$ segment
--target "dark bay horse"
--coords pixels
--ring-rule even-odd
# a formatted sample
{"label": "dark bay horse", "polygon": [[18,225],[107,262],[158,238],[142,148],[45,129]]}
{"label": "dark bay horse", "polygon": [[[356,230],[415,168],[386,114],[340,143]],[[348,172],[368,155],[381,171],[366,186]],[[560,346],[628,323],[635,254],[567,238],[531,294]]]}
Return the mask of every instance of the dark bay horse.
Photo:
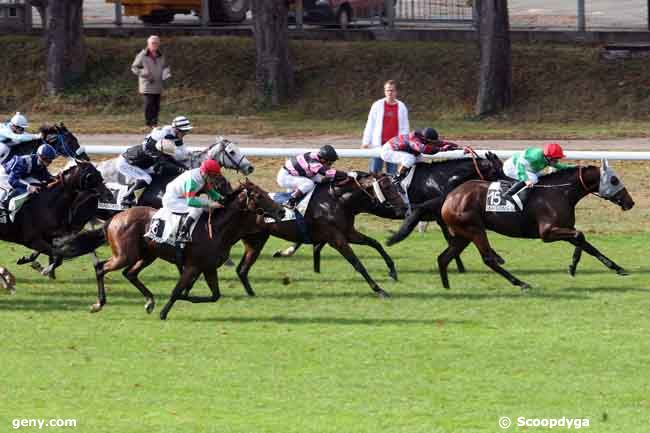
{"label": "dark bay horse", "polygon": [[[227,199],[225,208],[214,212],[210,219],[205,213],[197,224],[192,236],[192,242],[186,247],[182,272],[169,300],[160,313],[160,319],[165,320],[171,308],[178,299],[195,303],[216,302],[220,296],[217,269],[228,257],[232,246],[246,234],[258,230],[255,224],[262,223],[264,215],[281,220],[285,211],[283,207],[273,201],[265,191],[251,182],[247,181],[234,190]],[[112,251],[112,257],[105,261],[97,262],[95,266],[98,288],[98,300],[91,308],[92,312],[100,311],[106,302],[104,277],[108,273],[124,268],[123,274],[146,298],[145,311],[152,313],[155,305],[154,296],[138,278],[138,274],[158,258],[176,264],[176,252],[174,247],[166,244],[159,244],[144,238],[150,226],[152,218],[157,210],[149,207],[134,207],[118,214],[107,223],[104,229],[84,233],[67,243],[63,249],[66,256],[72,257],[88,253],[107,240]],[[212,293],[210,297],[190,296],[189,292],[202,273]]]}
{"label": "dark bay horse", "polygon": [[[496,154],[487,151],[483,159],[472,153],[472,157],[428,163],[422,163],[418,164],[408,191],[408,196],[412,206],[412,212],[404,221],[397,232],[389,238],[387,244],[392,245],[404,239],[410,234],[420,221],[436,221],[448,242],[449,234],[440,215],[440,211],[446,195],[463,182],[474,179],[495,180],[506,177],[502,171],[502,163]],[[396,213],[384,206],[379,205],[369,208],[366,212],[383,218],[394,219],[404,219],[403,213]],[[317,273],[320,269],[319,259],[321,250],[325,244],[314,244],[314,268]],[[274,257],[285,257],[293,254],[300,243],[282,252],[277,252]],[[464,267],[460,258],[456,258],[457,265],[460,272],[464,272]]]}
{"label": "dark bay horse", "polygon": [[84,149],[79,143],[76,137],[75,137],[62,122],[54,125],[46,124],[42,125],[39,131],[42,135],[42,139],[27,141],[11,147],[9,157],[20,155],[28,155],[36,152],[38,147],[45,142],[51,145],[56,151],[59,156],[76,160],[89,161],[89,158]]}
{"label": "dark bay horse", "polygon": [[379,242],[357,231],[354,226],[355,216],[376,206],[382,201],[396,209],[403,209],[404,203],[390,176],[383,174],[379,175],[363,173],[359,173],[337,184],[318,184],[304,216],[304,225],[300,225],[296,220],[271,223],[266,224],[263,231],[255,235],[244,237],[245,252],[237,268],[237,273],[249,296],[255,295],[248,278],[248,273],[271,235],[293,242],[304,242],[306,234],[315,245],[327,243],[338,251],[365,279],[375,293],[383,297],[390,296],[372,278],[349,245],[356,244],[370,246],[380,253],[388,268],[391,278],[398,279],[394,263]]}
{"label": "dark bay horse", "polygon": [[507,236],[534,239],[540,238],[543,242],[566,241],[575,246],[574,261],[572,265],[574,271],[580,256],[578,252],[584,251],[595,257],[607,267],[625,276],[625,270],[605,256],[587,241],[583,233],[575,229],[575,207],[580,200],[590,194],[595,194],[620,206],[625,211],[634,207],[634,202],[620,179],[603,159],[600,168],[592,166],[574,168],[558,171],[542,178],[535,187],[523,212],[507,212],[495,213],[486,211],[486,204],[489,182],[473,181],[461,185],[448,195],[442,208],[442,216],[452,235],[449,247],[438,256],[439,273],[444,287],[449,288],[447,269],[449,262],[463,251],[471,241],[479,251],[485,264],[513,284],[525,289],[531,287],[501,267],[498,259],[491,248],[485,230],[491,230]]}
{"label": "dark bay horse", "polygon": [[[4,224],[0,224],[0,239],[11,242],[20,244],[50,256],[57,256],[53,242],[55,238],[68,235],[74,230],[74,212],[78,200],[87,194],[104,195],[110,194],[103,182],[101,175],[91,163],[81,162],[79,164],[63,171],[57,175],[56,179],[39,193],[31,197],[19,210],[14,221]],[[60,264],[60,257],[46,268],[46,274]]]}

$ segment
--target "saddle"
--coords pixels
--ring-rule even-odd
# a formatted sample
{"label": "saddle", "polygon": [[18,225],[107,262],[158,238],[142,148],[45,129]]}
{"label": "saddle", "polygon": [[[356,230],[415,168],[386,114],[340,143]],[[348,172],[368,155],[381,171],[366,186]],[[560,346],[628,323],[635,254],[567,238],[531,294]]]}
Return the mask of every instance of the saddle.
{"label": "saddle", "polygon": [[[161,208],[153,216],[148,232],[143,236],[159,244],[167,244],[176,247],[184,248],[186,242],[180,242],[179,235],[180,230],[188,214],[186,213],[175,213],[166,208]],[[197,225],[198,221],[195,221],[189,231],[189,239]]]}

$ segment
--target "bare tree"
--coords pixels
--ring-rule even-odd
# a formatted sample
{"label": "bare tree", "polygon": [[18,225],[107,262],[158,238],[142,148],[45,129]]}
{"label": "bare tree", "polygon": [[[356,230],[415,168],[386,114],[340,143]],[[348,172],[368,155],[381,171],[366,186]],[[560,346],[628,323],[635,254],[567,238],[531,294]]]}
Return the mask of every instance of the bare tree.
{"label": "bare tree", "polygon": [[479,16],[480,71],[479,88],[475,110],[476,114],[480,116],[496,113],[511,105],[512,101],[512,72],[511,45],[509,31],[509,22],[507,0],[477,0],[477,7]]}
{"label": "bare tree", "polygon": [[253,26],[256,49],[256,91],[258,102],[264,106],[276,106],[285,102],[294,91],[294,74],[289,58],[288,35],[288,24],[287,20],[288,8],[286,0],[252,0]]}
{"label": "bare tree", "polygon": [[37,8],[43,21],[47,50],[47,67],[46,90],[49,95],[55,95],[63,91],[66,83],[79,77],[85,71],[86,57],[86,50],[83,32],[83,0],[33,0],[32,5]]}

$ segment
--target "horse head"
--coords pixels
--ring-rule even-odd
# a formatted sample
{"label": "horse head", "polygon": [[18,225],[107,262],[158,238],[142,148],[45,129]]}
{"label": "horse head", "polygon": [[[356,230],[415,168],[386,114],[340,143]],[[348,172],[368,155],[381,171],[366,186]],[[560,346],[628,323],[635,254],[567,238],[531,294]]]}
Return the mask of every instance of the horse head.
{"label": "horse head", "polygon": [[221,136],[216,136],[216,143],[206,150],[206,158],[213,159],[220,163],[222,167],[234,169],[245,175],[249,175],[253,173],[254,167],[248,159],[243,154],[238,146],[231,141]]}
{"label": "horse head", "polygon": [[65,188],[75,193],[82,192],[93,192],[99,195],[102,200],[110,200],[113,196],[105,185],[101,174],[94,165],[88,162],[81,162],[65,170],[58,175],[55,184],[60,183]]}
{"label": "horse head", "polygon": [[634,201],[624,185],[620,178],[610,166],[606,159],[602,159],[599,175],[598,195],[620,206],[623,211],[628,210],[635,206]]}
{"label": "horse head", "polygon": [[476,161],[477,165],[476,165],[479,176],[488,181],[494,181],[505,177],[505,174],[503,172],[503,163],[499,157],[495,154],[491,152],[485,152],[485,158],[477,158]]}
{"label": "horse head", "polygon": [[236,194],[236,198],[239,202],[241,209],[253,212],[260,216],[268,216],[273,218],[278,222],[285,216],[285,208],[280,204],[275,202],[266,191],[249,180],[247,178],[244,182],[240,182],[240,186],[232,194]]}
{"label": "horse head", "polygon": [[79,143],[76,137],[69,131],[65,125],[62,123],[52,125],[46,124],[41,126],[40,131],[44,141],[53,147],[59,155],[76,160],[88,161],[90,160],[84,148]]}
{"label": "horse head", "polygon": [[350,172],[346,182],[352,182],[368,196],[369,196],[374,203],[398,209],[405,209],[405,203],[397,188],[397,185],[393,182],[393,178],[389,175],[384,173],[374,173]]}

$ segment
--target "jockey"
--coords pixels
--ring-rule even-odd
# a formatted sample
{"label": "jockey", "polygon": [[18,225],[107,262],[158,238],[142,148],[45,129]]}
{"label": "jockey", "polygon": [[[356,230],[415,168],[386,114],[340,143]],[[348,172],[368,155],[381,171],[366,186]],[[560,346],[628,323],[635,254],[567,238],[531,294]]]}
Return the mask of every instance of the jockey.
{"label": "jockey", "polygon": [[184,116],[178,116],[172,120],[171,125],[167,125],[160,127],[153,128],[150,134],[146,135],[144,142],[151,142],[156,143],[163,139],[173,140],[177,148],[174,157],[178,162],[186,159],[188,153],[183,141],[184,136],[190,132],[193,128],[189,120]]}
{"label": "jockey", "polygon": [[505,193],[504,198],[512,203],[522,211],[527,196],[526,191],[540,180],[539,178],[547,167],[551,167],[557,169],[564,169],[573,167],[573,165],[560,163],[559,160],[565,157],[564,151],[560,145],[556,143],[550,143],[545,145],[543,149],[539,148],[528,148],[521,152],[516,153],[505,162],[503,166],[503,170],[505,175],[518,181]]}
{"label": "jockey", "polygon": [[[188,214],[179,232],[179,241],[190,242],[189,232],[194,222],[198,220],[205,209],[222,208],[223,194],[216,188],[216,184],[223,184],[228,182],[219,182],[223,177],[221,173],[221,167],[217,161],[208,159],[203,162],[200,167],[186,171],[167,185],[162,201],[163,207],[168,209],[172,212]],[[207,197],[199,197],[200,193],[206,193]]]}
{"label": "jockey", "polygon": [[433,128],[427,128],[423,130],[416,130],[412,133],[408,135],[399,135],[393,138],[384,144],[381,149],[380,156],[384,161],[392,163],[400,164],[399,171],[394,181],[397,185],[405,178],[409,170],[414,164],[424,161],[422,154],[432,155],[442,151],[448,151],[457,149],[459,145],[439,139],[438,132]]}
{"label": "jockey", "polygon": [[287,159],[285,163],[278,173],[276,180],[280,187],[285,188],[291,191],[291,196],[284,205],[292,210],[297,205],[302,198],[315,188],[315,184],[347,177],[346,173],[331,168],[332,164],[338,159],[338,155],[335,149],[330,145],[324,145],[316,152],[310,152]]}
{"label": "jockey", "polygon": [[56,157],[57,154],[54,148],[47,144],[43,144],[37,150],[36,154],[15,156],[6,161],[2,164],[7,176],[3,181],[1,186],[9,190],[8,199],[27,192],[32,193],[37,193],[41,191],[41,186],[32,185],[26,179],[30,177],[44,183],[53,179],[47,168]]}
{"label": "jockey", "polygon": [[[152,180],[151,175],[146,170],[157,164],[173,166],[180,175],[186,168],[179,162],[175,160],[178,151],[178,147],[176,141],[164,137],[157,140],[150,133],[141,145],[132,146],[128,149],[117,159],[116,166],[117,170],[125,176],[131,184],[121,204],[123,206],[129,206],[135,203],[135,191],[146,187],[151,184]],[[164,129],[164,127],[155,129]]]}
{"label": "jockey", "polygon": [[42,138],[40,134],[32,134],[25,131],[28,126],[28,121],[26,117],[19,112],[17,112],[8,123],[0,124],[0,143],[3,143],[10,147],[15,146],[23,142],[37,140]]}

